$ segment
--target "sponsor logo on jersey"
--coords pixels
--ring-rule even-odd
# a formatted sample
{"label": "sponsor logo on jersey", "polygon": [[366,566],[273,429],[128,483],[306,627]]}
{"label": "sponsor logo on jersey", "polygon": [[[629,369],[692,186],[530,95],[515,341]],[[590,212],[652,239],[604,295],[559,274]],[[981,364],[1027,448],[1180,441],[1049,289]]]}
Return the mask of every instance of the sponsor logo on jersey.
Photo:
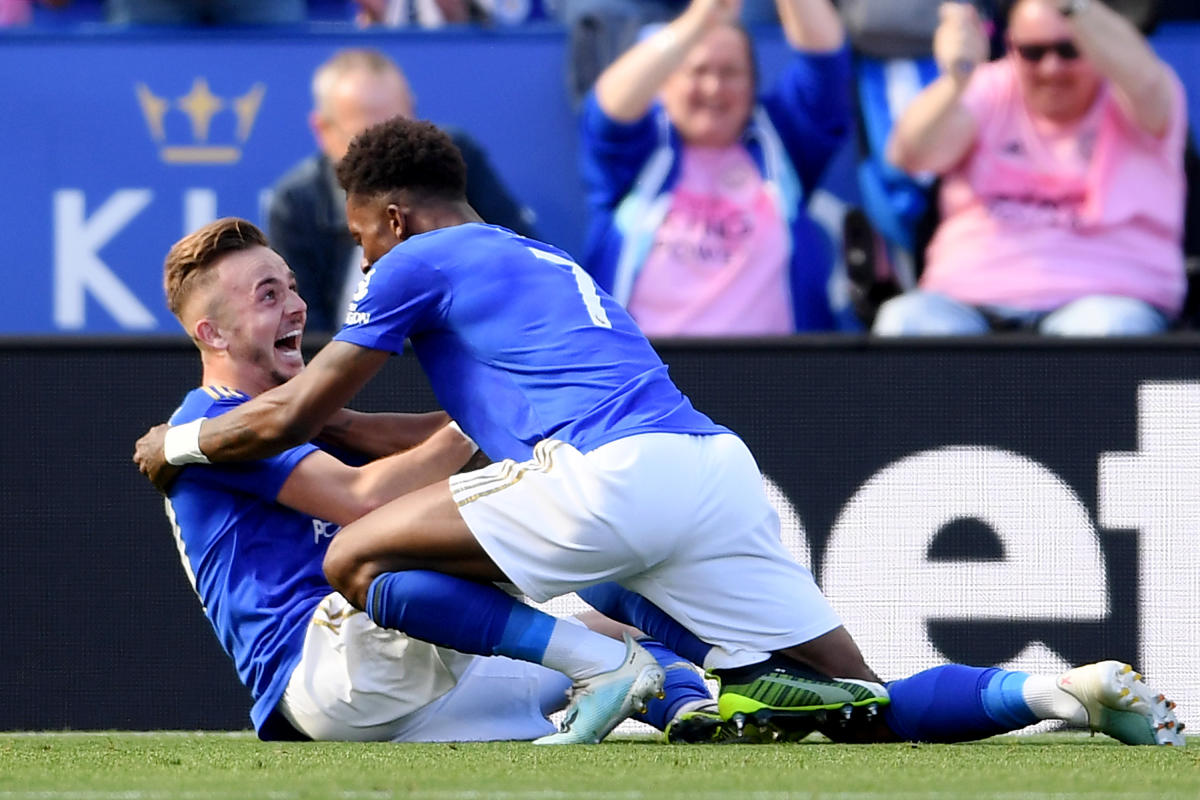
{"label": "sponsor logo on jersey", "polygon": [[340,527],[334,523],[318,519],[313,519],[312,522],[314,534],[314,544],[319,544],[323,538],[330,539],[336,534]]}

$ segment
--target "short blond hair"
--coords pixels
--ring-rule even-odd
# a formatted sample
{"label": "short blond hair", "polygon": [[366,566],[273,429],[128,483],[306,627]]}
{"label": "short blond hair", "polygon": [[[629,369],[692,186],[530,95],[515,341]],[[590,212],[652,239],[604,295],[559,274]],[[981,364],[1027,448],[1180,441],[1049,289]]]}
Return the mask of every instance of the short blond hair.
{"label": "short blond hair", "polygon": [[182,309],[195,288],[206,283],[212,272],[212,268],[225,254],[247,250],[260,246],[269,247],[265,234],[254,224],[242,218],[228,217],[219,219],[200,228],[176,242],[169,251],[164,262],[164,289],[168,307],[176,317],[181,319]]}

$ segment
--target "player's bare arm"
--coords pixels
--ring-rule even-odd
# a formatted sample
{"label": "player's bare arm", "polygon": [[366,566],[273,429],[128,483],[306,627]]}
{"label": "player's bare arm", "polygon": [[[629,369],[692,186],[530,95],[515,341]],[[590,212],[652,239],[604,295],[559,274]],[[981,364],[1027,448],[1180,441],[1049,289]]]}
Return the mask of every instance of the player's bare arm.
{"label": "player's bare arm", "polygon": [[311,516],[345,525],[397,497],[446,479],[466,463],[476,449],[474,443],[452,427],[445,426],[415,447],[374,461],[362,467],[351,467],[322,451],[315,451],[300,461],[281,488],[277,500],[284,505]]}
{"label": "player's bare arm", "polygon": [[446,413],[441,411],[421,413],[369,413],[340,408],[330,419],[322,429],[317,438],[322,441],[373,458],[381,458],[416,447],[446,426],[450,419]]}
{"label": "player's bare arm", "polygon": [[[204,421],[197,438],[198,450],[210,461],[222,462],[251,460],[270,456],[314,438],[334,413],[341,409],[383,365],[391,354],[335,340],[322,349],[302,372],[287,382],[260,395],[225,414]],[[169,484],[176,471],[168,469],[164,447],[167,425],[150,429],[136,444],[134,458],[139,468],[160,490]]]}
{"label": "player's bare arm", "polygon": [[265,392],[226,414],[206,421],[199,437],[200,450],[212,461],[224,462],[252,460],[272,455],[315,438],[328,420],[346,404],[383,366],[390,353],[335,341],[323,348],[303,371],[282,385]]}

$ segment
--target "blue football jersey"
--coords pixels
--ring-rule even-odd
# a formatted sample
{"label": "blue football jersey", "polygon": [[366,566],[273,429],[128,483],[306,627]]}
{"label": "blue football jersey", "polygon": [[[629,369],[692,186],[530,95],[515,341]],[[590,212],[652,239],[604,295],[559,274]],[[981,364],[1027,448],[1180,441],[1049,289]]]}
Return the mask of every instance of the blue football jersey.
{"label": "blue football jersey", "polygon": [[529,459],[534,444],[547,437],[563,440],[583,452],[637,433],[672,432],[704,435],[729,432],[697,411],[668,377],[667,368],[624,309],[593,282],[590,276],[563,251],[496,226],[471,223],[444,228],[410,238],[381,257],[359,285],[337,340],[399,354],[408,338],[441,405],[492,459]]}
{"label": "blue football jersey", "polygon": [[[168,491],[167,508],[186,572],[223,649],[233,659],[239,676],[255,698],[250,718],[258,731],[278,702],[300,657],[306,629],[319,601],[332,591],[322,572],[323,556],[338,526],[297,512],[275,502],[279,491],[297,464],[317,448],[307,443],[267,459],[241,463],[194,465],[185,468]],[[169,421],[173,424],[219,415],[249,399],[247,395],[223,387],[207,386],[191,391]]]}

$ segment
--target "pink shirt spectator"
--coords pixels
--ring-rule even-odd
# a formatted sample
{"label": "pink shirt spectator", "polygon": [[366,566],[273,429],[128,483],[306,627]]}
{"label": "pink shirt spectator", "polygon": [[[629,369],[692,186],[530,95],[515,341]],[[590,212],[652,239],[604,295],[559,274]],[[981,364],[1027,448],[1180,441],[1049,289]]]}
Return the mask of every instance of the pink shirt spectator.
{"label": "pink shirt spectator", "polygon": [[1119,295],[1141,299],[1174,316],[1179,310],[1186,290],[1181,246],[1185,184],[1183,159],[1186,131],[1186,110],[1182,85],[1175,76],[1175,99],[1169,130],[1160,139],[1141,130],[1128,120],[1111,93],[1103,88],[1092,109],[1078,123],[1063,127],[1033,121],[1021,100],[1015,71],[1007,58],[979,67],[962,100],[978,122],[977,145],[958,167],[944,176],[940,198],[942,221],[928,251],[921,287],[974,306],[999,305],[1031,310],[1050,310],[1088,295]]}
{"label": "pink shirt spectator", "polygon": [[635,283],[627,308],[644,332],[651,336],[693,336],[784,335],[794,332],[788,277],[787,224],[745,148],[685,148],[670,208],[656,232],[650,252]]}

